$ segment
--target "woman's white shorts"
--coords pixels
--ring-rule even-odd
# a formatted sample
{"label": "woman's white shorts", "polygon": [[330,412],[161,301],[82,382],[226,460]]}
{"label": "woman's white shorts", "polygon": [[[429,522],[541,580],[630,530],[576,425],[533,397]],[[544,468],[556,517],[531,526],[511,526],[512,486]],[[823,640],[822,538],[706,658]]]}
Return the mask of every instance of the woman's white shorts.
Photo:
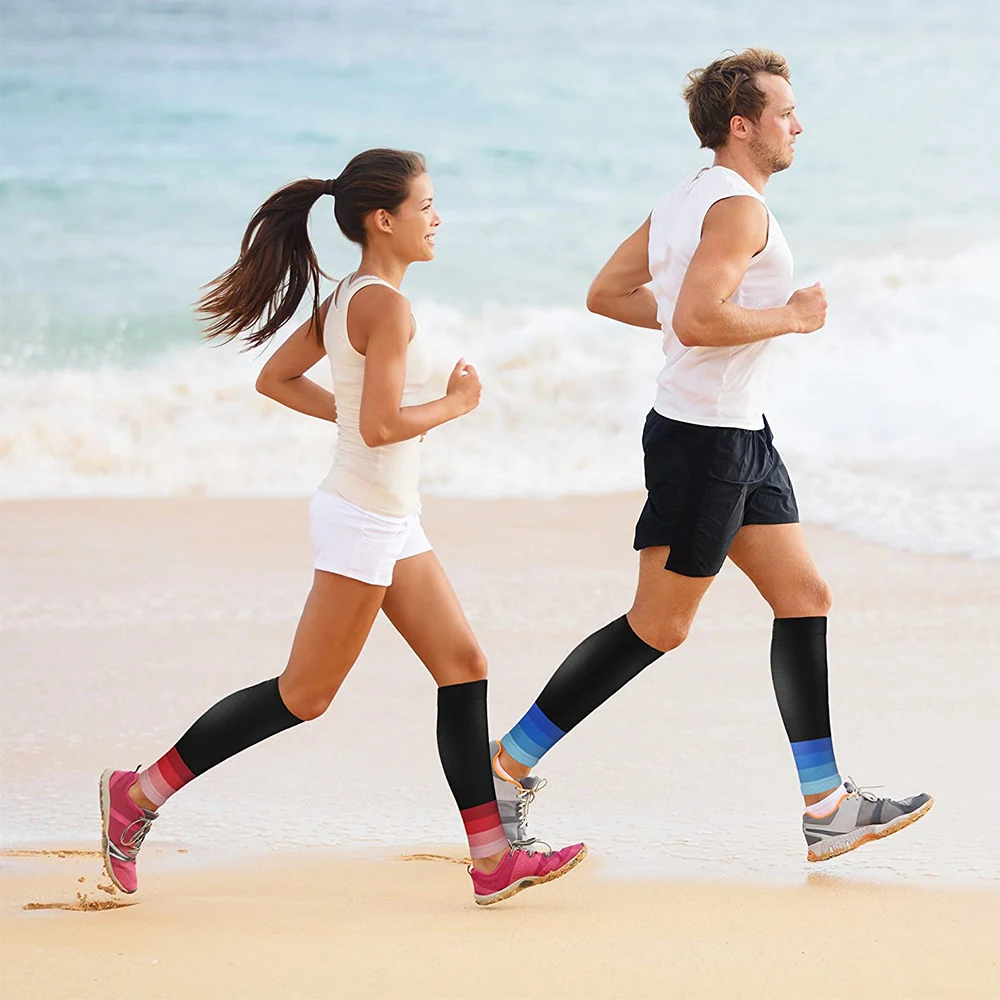
{"label": "woman's white shorts", "polygon": [[342,575],[365,583],[383,586],[391,586],[395,562],[432,550],[421,524],[419,509],[404,517],[391,517],[370,512],[332,493],[318,490],[313,497],[310,506],[310,530],[314,553],[314,565],[316,569]]}

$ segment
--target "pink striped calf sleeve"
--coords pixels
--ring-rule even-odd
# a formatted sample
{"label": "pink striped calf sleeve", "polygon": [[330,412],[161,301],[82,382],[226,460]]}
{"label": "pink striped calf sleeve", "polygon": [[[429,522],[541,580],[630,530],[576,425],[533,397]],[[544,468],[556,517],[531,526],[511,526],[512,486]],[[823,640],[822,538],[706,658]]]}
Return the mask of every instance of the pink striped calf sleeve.
{"label": "pink striped calf sleeve", "polygon": [[500,818],[496,799],[482,805],[461,810],[461,815],[466,831],[470,848],[470,855],[473,859],[493,856],[508,849],[510,845],[504,832]]}
{"label": "pink striped calf sleeve", "polygon": [[148,768],[140,772],[138,779],[143,794],[159,809],[171,796],[196,777],[183,761],[175,746]]}

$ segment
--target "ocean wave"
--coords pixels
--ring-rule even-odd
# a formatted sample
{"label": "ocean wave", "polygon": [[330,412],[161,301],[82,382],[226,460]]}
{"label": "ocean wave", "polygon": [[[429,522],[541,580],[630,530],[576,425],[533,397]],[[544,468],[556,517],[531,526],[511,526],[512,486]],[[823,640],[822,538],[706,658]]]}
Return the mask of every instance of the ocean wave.
{"label": "ocean wave", "polygon": [[[773,353],[770,422],[796,484],[804,519],[842,527],[893,545],[926,551],[1000,556],[1000,414],[994,384],[1000,365],[1000,336],[987,290],[1000,262],[1000,247],[985,245],[944,260],[900,256],[838,264],[822,275],[831,303],[828,326],[816,335],[781,338]],[[171,495],[295,495],[309,493],[324,476],[334,448],[335,428],[287,411],[254,392],[253,381],[262,360],[225,348],[190,347],[164,355],[144,367],[0,372],[5,405],[0,430],[0,494],[7,497]],[[640,427],[651,402],[661,355],[656,332],[629,329],[578,310],[484,307],[473,315],[431,302],[417,303],[414,310],[435,348],[438,389],[461,354],[477,365],[485,384],[481,409],[428,435],[423,447],[423,489],[430,494],[477,497],[552,496],[642,489]],[[325,362],[313,373],[328,383]]]}

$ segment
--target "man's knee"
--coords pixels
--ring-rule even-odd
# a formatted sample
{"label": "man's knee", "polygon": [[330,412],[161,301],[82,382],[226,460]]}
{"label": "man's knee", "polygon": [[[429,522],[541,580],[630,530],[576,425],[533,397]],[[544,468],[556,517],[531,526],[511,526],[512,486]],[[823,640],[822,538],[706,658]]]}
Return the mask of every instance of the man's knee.
{"label": "man's knee", "polygon": [[773,602],[772,608],[776,617],[822,617],[827,616],[832,606],[832,593],[828,584],[819,576],[807,581]]}
{"label": "man's knee", "polygon": [[816,582],[813,597],[816,609],[814,613],[818,616],[826,616],[831,609],[833,601],[832,592],[828,584],[820,578]]}
{"label": "man's knee", "polygon": [[665,653],[679,647],[687,638],[690,628],[690,622],[667,618],[661,619],[643,619],[631,612],[628,617],[629,623],[636,635],[650,646]]}

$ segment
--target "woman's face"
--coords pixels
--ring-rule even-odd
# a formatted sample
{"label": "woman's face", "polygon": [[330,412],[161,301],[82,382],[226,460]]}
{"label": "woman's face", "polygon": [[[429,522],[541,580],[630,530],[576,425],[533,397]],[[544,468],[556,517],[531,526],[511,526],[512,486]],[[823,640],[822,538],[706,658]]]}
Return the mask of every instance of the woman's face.
{"label": "woman's face", "polygon": [[413,178],[408,197],[390,216],[394,250],[409,261],[432,260],[435,252],[434,241],[436,230],[442,220],[434,208],[434,192],[430,178],[426,172]]}

